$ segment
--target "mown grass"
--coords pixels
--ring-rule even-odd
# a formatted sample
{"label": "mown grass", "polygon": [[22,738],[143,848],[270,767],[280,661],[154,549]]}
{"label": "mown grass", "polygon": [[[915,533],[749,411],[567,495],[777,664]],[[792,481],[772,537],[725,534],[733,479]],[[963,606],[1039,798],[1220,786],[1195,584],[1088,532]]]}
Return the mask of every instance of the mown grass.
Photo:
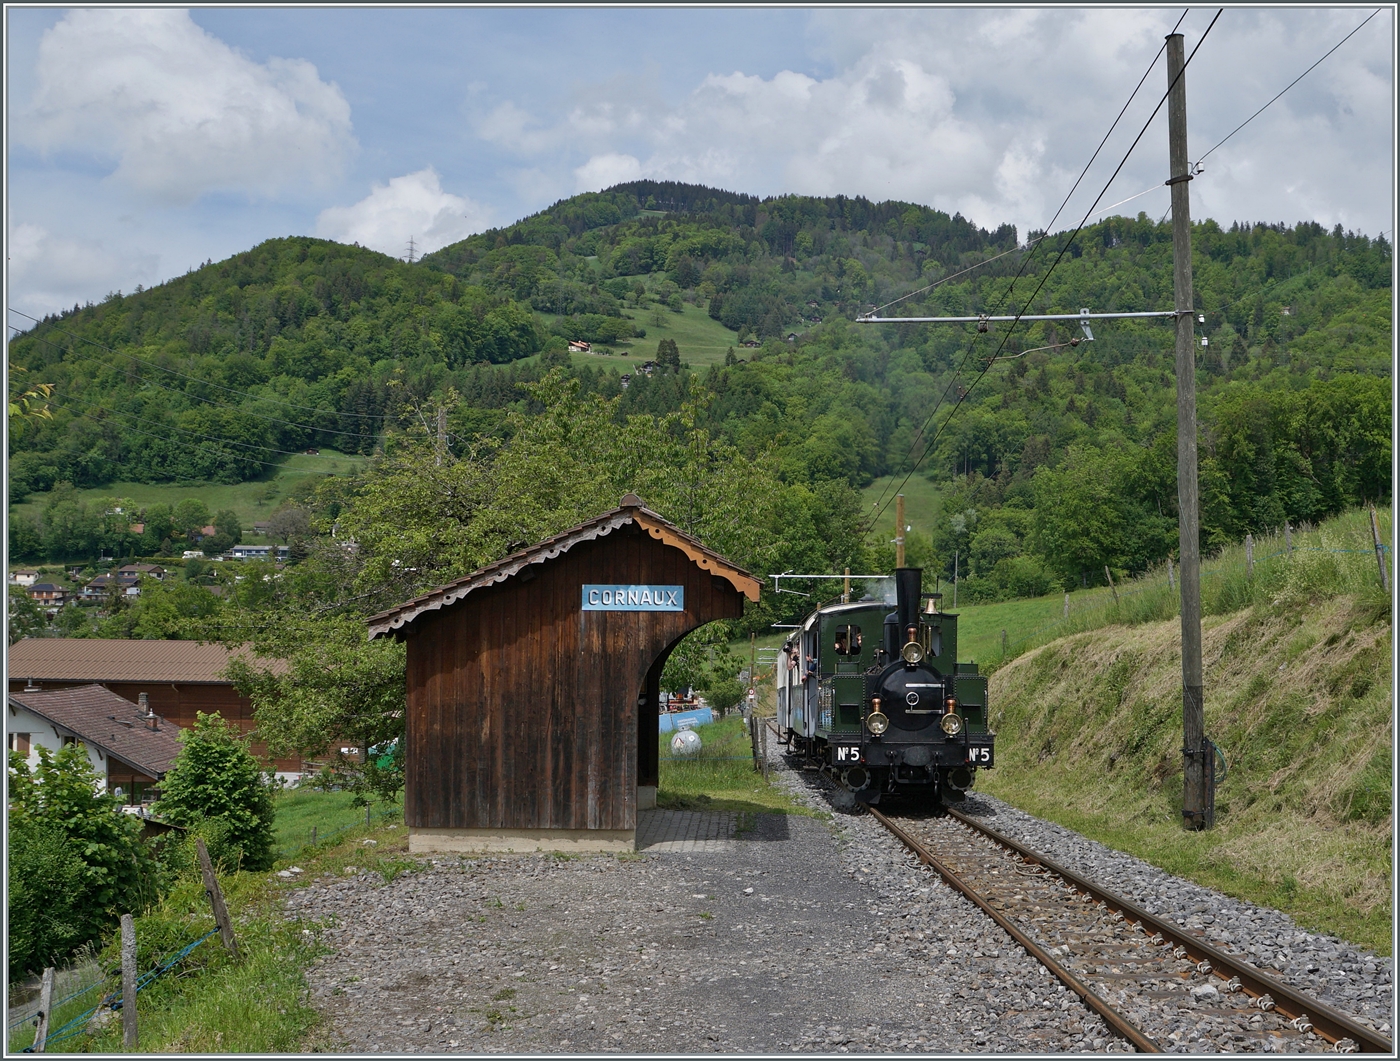
{"label": "mown grass", "polygon": [[[893,539],[895,526],[895,503],[892,499],[897,492],[905,495],[906,523],[913,528],[912,532],[927,537],[933,529],[939,517],[941,506],[941,493],[937,484],[917,472],[901,485],[904,475],[879,477],[862,490],[863,507],[867,515],[874,511],[874,505],[884,498],[885,506],[877,525],[871,528],[869,539],[871,544],[884,545]],[[945,600],[945,604],[951,605],[951,593]]]}
{"label": "mown grass", "polygon": [[[93,501],[114,497],[130,498],[139,508],[158,503],[173,505],[187,498],[202,500],[212,512],[230,508],[237,514],[247,534],[251,535],[252,523],[265,520],[291,492],[294,488],[308,478],[327,474],[348,475],[361,468],[368,458],[357,455],[346,455],[323,449],[318,456],[299,454],[288,457],[266,477],[235,484],[208,483],[191,485],[153,484],[118,481],[101,487],[80,489],[75,494],[82,500]],[[23,503],[12,506],[12,512],[32,518],[40,512],[49,495],[45,493],[34,493]]]}
{"label": "mown grass", "polygon": [[1392,823],[1393,743],[1390,601],[1379,589],[1375,557],[1370,544],[1365,514],[1354,513],[1294,539],[1294,554],[1262,560],[1282,543],[1258,543],[1254,580],[1246,578],[1242,556],[1224,555],[1204,585],[1205,726],[1229,767],[1217,788],[1215,828],[1199,834],[1182,830],[1180,625],[1163,586],[1099,611],[1096,623],[1008,659],[992,674],[992,723],[998,734],[998,766],[980,779],[981,786],[1015,805],[1227,894],[1280,908],[1311,929],[1330,932],[1386,955],[1392,949]]}
{"label": "mown grass", "polygon": [[[614,368],[620,373],[634,372],[643,362],[654,359],[659,341],[668,337],[676,342],[682,362],[694,369],[701,369],[724,361],[727,351],[733,347],[737,358],[747,359],[753,352],[739,346],[737,333],[709,317],[707,309],[690,303],[682,303],[682,312],[678,314],[665,307],[629,308],[625,310],[646,333],[645,337],[622,341],[614,345],[611,353],[570,353],[570,364],[592,368]],[[538,313],[548,326],[558,320],[557,314]]]}
{"label": "mown grass", "polygon": [[[365,825],[366,808],[353,806],[353,793],[341,791],[324,792],[308,788],[286,789],[275,796],[276,815],[274,848],[280,853],[291,853],[310,843],[313,827],[316,831],[317,842],[330,840],[344,830]],[[376,803],[370,807],[371,822],[403,813],[396,805]]]}
{"label": "mown grass", "polygon": [[[810,810],[766,779],[754,767],[746,725],[741,717],[735,716],[695,728],[702,741],[701,751],[692,757],[675,757],[668,744],[675,733],[660,734],[660,781],[657,800],[658,806],[667,809],[699,809],[743,812],[813,814]],[[774,739],[770,731],[770,744]]]}

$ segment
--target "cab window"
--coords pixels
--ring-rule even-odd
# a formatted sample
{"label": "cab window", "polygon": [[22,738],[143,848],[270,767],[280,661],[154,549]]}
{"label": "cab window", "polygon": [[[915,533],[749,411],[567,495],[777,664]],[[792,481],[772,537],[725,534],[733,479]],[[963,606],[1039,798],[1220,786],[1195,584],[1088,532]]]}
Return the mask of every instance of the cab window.
{"label": "cab window", "polygon": [[836,627],[833,648],[836,655],[853,656],[860,656],[862,647],[862,639],[861,628],[856,625],[842,625]]}

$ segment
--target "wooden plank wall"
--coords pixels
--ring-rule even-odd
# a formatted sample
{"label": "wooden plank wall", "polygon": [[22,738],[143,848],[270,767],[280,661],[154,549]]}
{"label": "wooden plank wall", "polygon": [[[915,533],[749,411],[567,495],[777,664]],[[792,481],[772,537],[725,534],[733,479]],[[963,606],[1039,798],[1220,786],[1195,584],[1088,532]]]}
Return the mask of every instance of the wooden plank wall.
{"label": "wooden plank wall", "polygon": [[[592,542],[579,543],[566,553],[415,622],[408,631],[406,822],[417,828],[572,829],[630,829],[636,826],[636,786],[654,780],[657,733],[653,698],[649,728],[639,716],[638,699],[647,693],[653,663],[686,633],[709,621],[742,616],[743,594],[693,563],[685,554],[630,525]],[[583,584],[685,585],[685,612],[585,612],[580,608]]]}

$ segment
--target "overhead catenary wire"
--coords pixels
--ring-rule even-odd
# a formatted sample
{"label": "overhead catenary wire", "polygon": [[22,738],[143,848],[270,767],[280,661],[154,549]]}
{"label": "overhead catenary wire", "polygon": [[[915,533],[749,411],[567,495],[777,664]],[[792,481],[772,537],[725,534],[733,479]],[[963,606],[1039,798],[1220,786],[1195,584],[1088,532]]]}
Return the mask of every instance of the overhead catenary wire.
{"label": "overhead catenary wire", "polygon": [[[1165,40],[1154,55],[1144,73],[1103,137],[1088,161],[1083,168],[1048,224],[1044,227],[1046,232],[1052,228],[1076,191],[1124,116],[1159,60],[1164,53],[1166,48]],[[949,380],[942,393],[938,398],[928,416],[915,434],[908,453],[905,458],[906,463],[913,452],[913,448],[921,443],[922,438],[928,427],[932,423],[938,412],[967,363],[977,342],[978,337],[974,336],[969,343],[961,361]],[[995,308],[998,309],[1004,305],[1014,291],[1016,283],[1020,278],[1040,248],[1041,243],[1037,242],[1031,253],[1023,258],[1019,269]],[[866,524],[864,529],[868,532],[883,513],[889,489],[888,483],[873,506],[875,510]],[[896,493],[902,489],[927,454],[929,448],[925,447],[923,454],[915,463],[904,476]],[[1173,28],[1173,34],[1190,12],[1188,8],[1182,12]],[[1107,184],[1111,185],[1113,179],[1117,177],[1118,169]],[[1000,354],[1001,346],[992,357],[995,357]],[[1153,110],[1154,118],[1158,110]],[[1064,252],[1062,248],[1060,255],[1061,258]],[[1102,199],[1103,191],[1098,198]],[[1140,133],[1138,138],[1140,141],[1142,133]],[[1130,155],[1133,148],[1129,148]],[[1118,170],[1122,168],[1121,162]],[[1160,101],[1157,108],[1161,107]],[[1136,147],[1136,139],[1133,146]],[[1008,337],[1011,329],[1008,329]],[[1002,343],[1004,347],[1005,338]]]}
{"label": "overhead catenary wire", "polygon": [[[1173,80],[1104,187],[1070,236],[1062,245],[1054,261],[1041,277],[1039,283],[1025,304],[1031,304],[1080,233],[1100,201],[1120,172],[1168,99],[1177,80]],[[1017,322],[1013,321],[1004,334],[993,357],[987,360],[982,370],[961,394],[934,436],[924,447],[922,453],[901,482],[900,490],[936,445],[943,432],[981,379],[989,372],[1014,330]],[[1223,8],[1218,10],[1177,75],[1181,77],[1223,12]],[[882,510],[877,510],[871,521],[871,525],[878,519]]]}
{"label": "overhead catenary wire", "polygon": [[1248,118],[1197,159],[1193,166],[1199,167],[1201,162],[1256,118],[1343,45],[1383,9],[1378,8],[1315,62]]}

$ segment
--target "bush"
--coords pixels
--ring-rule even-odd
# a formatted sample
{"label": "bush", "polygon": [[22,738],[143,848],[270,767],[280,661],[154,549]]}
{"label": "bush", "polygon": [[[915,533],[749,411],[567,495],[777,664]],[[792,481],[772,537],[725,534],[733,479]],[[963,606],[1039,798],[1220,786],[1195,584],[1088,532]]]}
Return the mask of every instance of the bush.
{"label": "bush", "polygon": [[273,833],[274,805],[263,774],[245,739],[218,714],[198,713],[194,727],[179,734],[183,746],[162,783],[162,797],[154,809],[170,822],[191,828],[196,834],[204,836],[212,857],[229,869],[265,870],[273,864]]}
{"label": "bush", "polygon": [[[21,962],[53,962],[81,944],[94,940],[124,912],[138,912],[156,898],[156,867],[141,840],[141,822],[121,813],[117,799],[97,792],[99,780],[81,743],[54,752],[38,748],[39,765],[32,775],[24,757],[12,752],[9,759],[10,790],[9,827],[12,857],[31,869],[24,888],[15,889],[16,873],[24,872],[10,862],[11,970],[18,950]],[[38,933],[34,936],[20,936],[23,931]]]}
{"label": "bush", "polygon": [[85,864],[61,828],[48,822],[31,820],[16,822],[9,830],[8,894],[9,938],[8,968],[11,979],[57,964],[90,937],[88,915],[77,905],[83,890]]}

